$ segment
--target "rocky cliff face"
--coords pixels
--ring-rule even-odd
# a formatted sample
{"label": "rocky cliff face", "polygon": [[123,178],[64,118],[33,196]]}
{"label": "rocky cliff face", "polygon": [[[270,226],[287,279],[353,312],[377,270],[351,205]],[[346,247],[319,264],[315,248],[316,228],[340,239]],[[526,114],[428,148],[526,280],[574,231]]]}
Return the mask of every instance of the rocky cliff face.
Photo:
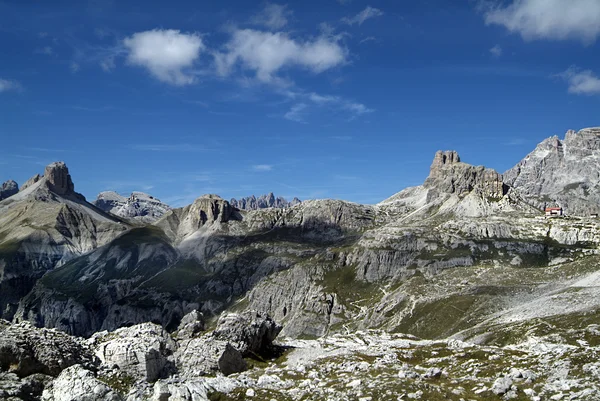
{"label": "rocky cliff face", "polygon": [[61,196],[74,194],[74,185],[73,183],[67,167],[64,162],[56,162],[49,165],[45,168],[44,177],[49,190]]}
{"label": "rocky cliff face", "polygon": [[18,184],[13,180],[9,180],[5,182],[4,182],[0,188],[0,201],[9,197],[17,193],[18,193],[19,189]]}
{"label": "rocky cliff face", "polygon": [[430,200],[441,192],[449,194],[455,194],[461,197],[465,196],[470,193],[475,189],[479,190],[484,196],[501,199],[508,191],[508,187],[503,181],[502,175],[491,169],[480,166],[474,166],[461,162],[457,151],[438,151],[435,156],[430,170],[430,174],[423,186],[431,191],[429,198]]}
{"label": "rocky cliff face", "polygon": [[546,206],[561,206],[567,214],[585,216],[600,212],[600,165],[596,162],[600,156],[600,128],[588,128],[578,131],[568,131],[562,140],[556,136],[548,138],[542,142],[518,164],[504,174],[506,182],[513,188],[516,194],[530,202],[540,209]]}
{"label": "rocky cliff face", "polygon": [[162,202],[158,199],[152,196],[142,192],[134,192],[128,197],[121,196],[115,192],[109,191],[99,194],[93,204],[103,211],[119,217],[126,218],[145,223],[153,223],[159,219],[171,209],[168,205]]}
{"label": "rocky cliff face", "polygon": [[253,195],[251,196],[239,199],[231,198],[230,204],[234,207],[243,210],[255,210],[267,208],[284,208],[291,207],[302,202],[299,199],[295,197],[289,203],[284,197],[275,197],[272,192],[268,194],[259,196],[258,198]]}

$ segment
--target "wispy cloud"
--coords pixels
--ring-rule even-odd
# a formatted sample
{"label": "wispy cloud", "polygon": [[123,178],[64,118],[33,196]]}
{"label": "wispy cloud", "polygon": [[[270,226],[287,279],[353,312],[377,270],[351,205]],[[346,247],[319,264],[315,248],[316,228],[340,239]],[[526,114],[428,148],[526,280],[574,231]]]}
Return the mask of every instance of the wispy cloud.
{"label": "wispy cloud", "polygon": [[305,115],[305,111],[308,106],[304,103],[297,103],[292,106],[289,111],[284,114],[284,118],[289,120],[292,121],[303,123],[305,123],[304,117]]}
{"label": "wispy cloud", "polygon": [[19,91],[23,90],[21,85],[18,81],[5,79],[0,78],[0,93],[4,92],[13,91]]}
{"label": "wispy cloud", "polygon": [[264,26],[271,29],[277,30],[282,28],[287,25],[288,21],[287,17],[291,16],[292,12],[288,9],[286,5],[280,5],[276,4],[268,3],[260,13],[256,15],[251,18],[251,22],[255,24]]}
{"label": "wispy cloud", "polygon": [[573,94],[590,95],[595,95],[600,94],[600,79],[590,70],[582,70],[575,66],[573,66],[557,76],[566,81],[569,85],[568,92]]}
{"label": "wispy cloud", "polygon": [[369,6],[368,6],[356,15],[352,17],[346,17],[341,20],[347,24],[352,25],[356,24],[361,25],[367,20],[373,18],[378,17],[383,15],[383,12],[379,9]]}
{"label": "wispy cloud", "polygon": [[115,57],[111,55],[107,57],[100,61],[100,65],[103,71],[108,72],[109,72],[113,71],[116,67],[115,61]]}
{"label": "wispy cloud", "polygon": [[263,172],[272,171],[273,169],[273,165],[265,164],[257,164],[259,165],[254,165],[252,166],[252,170],[258,172]]}
{"label": "wispy cloud", "polygon": [[493,57],[498,58],[503,54],[503,50],[499,45],[495,45],[495,46],[489,49],[489,51]]}
{"label": "wispy cloud", "polygon": [[338,96],[326,95],[321,95],[313,92],[309,94],[310,100],[319,105],[323,105],[327,104],[332,105],[341,109],[349,111],[356,115],[360,115],[373,112],[374,110],[367,107],[364,104],[353,102]]}
{"label": "wispy cloud", "polygon": [[152,76],[163,82],[178,86],[190,85],[196,82],[196,78],[190,70],[198,59],[205,48],[201,36],[195,33],[182,33],[178,30],[169,30],[155,29],[150,31],[138,32],[123,40],[123,44],[128,51],[127,60],[129,64],[146,68]]}
{"label": "wispy cloud", "polygon": [[488,2],[484,14],[486,24],[502,25],[511,32],[520,34],[526,40],[546,39],[553,40],[576,39],[588,44],[594,42],[600,33],[600,2],[596,0],[512,0],[512,4],[506,5],[495,2]]}
{"label": "wispy cloud", "polygon": [[71,62],[70,67],[69,65],[70,70],[72,73],[76,73],[80,71],[80,64],[76,62]]}

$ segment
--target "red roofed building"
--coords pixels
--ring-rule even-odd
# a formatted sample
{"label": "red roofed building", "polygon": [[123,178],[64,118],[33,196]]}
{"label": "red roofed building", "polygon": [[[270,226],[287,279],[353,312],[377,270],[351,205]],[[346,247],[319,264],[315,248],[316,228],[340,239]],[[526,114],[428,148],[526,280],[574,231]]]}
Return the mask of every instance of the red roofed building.
{"label": "red roofed building", "polygon": [[563,216],[563,209],[560,207],[547,207],[545,210],[545,215],[549,217],[559,216]]}

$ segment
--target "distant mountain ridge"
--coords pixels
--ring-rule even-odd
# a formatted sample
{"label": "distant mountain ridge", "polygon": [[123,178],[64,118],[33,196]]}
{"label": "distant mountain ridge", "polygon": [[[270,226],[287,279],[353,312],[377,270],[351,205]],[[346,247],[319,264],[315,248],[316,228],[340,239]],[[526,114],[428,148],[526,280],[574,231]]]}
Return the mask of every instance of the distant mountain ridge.
{"label": "distant mountain ridge", "polygon": [[289,203],[284,197],[275,197],[271,191],[269,194],[262,195],[257,198],[253,195],[238,199],[233,198],[229,201],[232,206],[241,210],[255,210],[269,208],[284,208],[293,206],[302,202],[302,201],[295,196]]}
{"label": "distant mountain ridge", "polygon": [[153,196],[143,192],[134,192],[128,197],[123,196],[113,191],[106,191],[100,193],[95,201],[92,202],[95,206],[108,213],[124,218],[129,218],[147,223],[155,222],[172,208]]}

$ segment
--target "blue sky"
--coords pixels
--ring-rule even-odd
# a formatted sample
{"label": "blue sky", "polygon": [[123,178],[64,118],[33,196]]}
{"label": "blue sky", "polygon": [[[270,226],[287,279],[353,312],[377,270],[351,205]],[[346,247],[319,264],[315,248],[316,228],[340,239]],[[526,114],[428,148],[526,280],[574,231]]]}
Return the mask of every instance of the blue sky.
{"label": "blue sky", "polygon": [[91,200],[103,189],[126,194],[134,190],[146,191],[175,206],[185,205],[203,193],[217,193],[227,198],[272,192],[290,198],[337,198],[373,204],[406,187],[423,183],[436,149],[456,149],[465,162],[489,166],[503,172],[514,165],[546,137],[597,124],[600,89],[598,39],[600,35],[600,2],[596,0],[424,1],[328,0],[279,3],[239,1],[55,1],[13,0],[0,3],[0,182],[10,178],[21,184],[53,160],[65,160],[71,171],[77,190]]}

